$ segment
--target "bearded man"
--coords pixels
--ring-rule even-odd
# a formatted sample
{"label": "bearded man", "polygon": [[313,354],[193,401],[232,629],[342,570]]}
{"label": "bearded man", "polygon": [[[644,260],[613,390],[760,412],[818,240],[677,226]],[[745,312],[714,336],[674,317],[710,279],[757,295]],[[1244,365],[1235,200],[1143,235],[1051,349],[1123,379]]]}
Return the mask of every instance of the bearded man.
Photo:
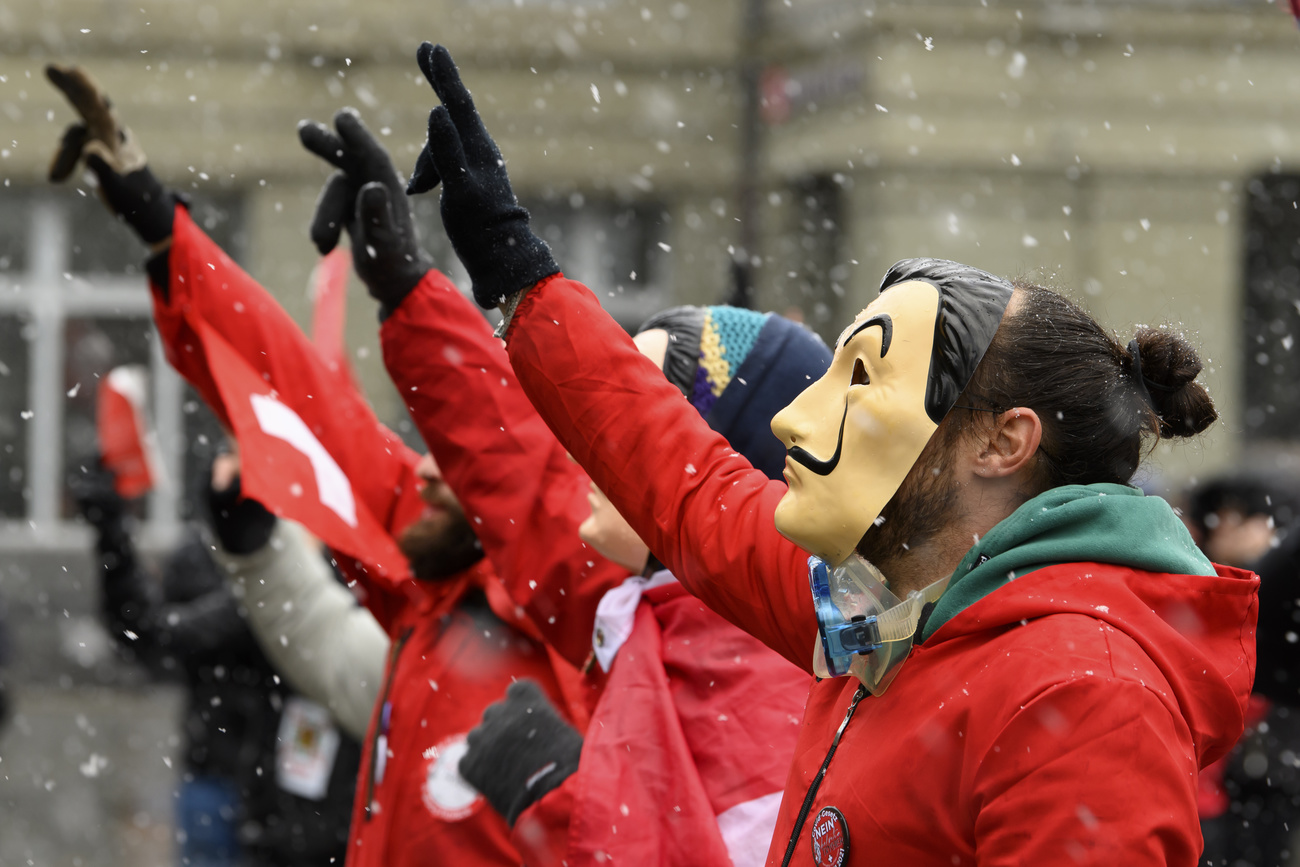
{"label": "bearded man", "polygon": [[768,863],[810,865],[1196,864],[1201,847],[1195,799],[1198,770],[1224,753],[1239,736],[1253,672],[1258,579],[1246,571],[1213,565],[1201,555],[1169,505],[1128,485],[1152,439],[1195,436],[1216,418],[1193,348],[1174,332],[1142,328],[1126,346],[1058,294],[952,262],[905,259],[886,273],[879,296],[842,332],[829,371],[776,416],[771,427],[787,448],[786,486],[756,471],[690,409],[581,286],[566,279],[513,197],[503,161],[445,49],[424,43],[418,61],[439,97],[410,187],[416,193],[441,183],[443,223],[484,307],[501,306],[509,359],[540,415],[666,567],[713,609],[821,679],[812,687]]}

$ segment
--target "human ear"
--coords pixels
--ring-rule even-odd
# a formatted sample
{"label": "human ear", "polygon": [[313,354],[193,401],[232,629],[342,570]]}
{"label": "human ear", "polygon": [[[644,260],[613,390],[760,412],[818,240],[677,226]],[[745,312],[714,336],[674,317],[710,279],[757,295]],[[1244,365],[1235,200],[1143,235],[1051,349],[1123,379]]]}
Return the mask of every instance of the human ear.
{"label": "human ear", "polygon": [[1027,467],[1038,449],[1042,436],[1042,424],[1035,410],[1023,407],[1016,407],[1004,412],[997,417],[992,428],[978,437],[979,448],[974,460],[975,473],[984,478],[1000,478],[1014,475]]}

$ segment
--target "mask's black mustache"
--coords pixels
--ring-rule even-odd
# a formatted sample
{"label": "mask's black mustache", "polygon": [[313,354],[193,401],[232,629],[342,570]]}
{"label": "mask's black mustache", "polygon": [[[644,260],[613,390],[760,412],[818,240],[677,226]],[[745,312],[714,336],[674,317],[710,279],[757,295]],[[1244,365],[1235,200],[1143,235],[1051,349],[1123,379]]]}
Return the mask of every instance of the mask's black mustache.
{"label": "mask's black mustache", "polygon": [[819,460],[802,448],[797,446],[789,448],[787,452],[789,457],[818,475],[826,476],[832,473],[840,461],[842,452],[844,432],[848,406],[846,400],[844,413],[839,430],[836,450],[831,458],[827,460]]}

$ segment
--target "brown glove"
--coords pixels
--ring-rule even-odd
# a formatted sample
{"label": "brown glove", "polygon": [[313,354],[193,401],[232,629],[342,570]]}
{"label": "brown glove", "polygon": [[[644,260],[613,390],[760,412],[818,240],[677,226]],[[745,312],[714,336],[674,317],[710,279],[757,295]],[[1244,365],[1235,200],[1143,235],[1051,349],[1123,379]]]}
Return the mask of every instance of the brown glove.
{"label": "brown glove", "polygon": [[148,168],[145,155],[128,128],[118,121],[110,101],[85,71],[75,66],[66,67],[51,64],[46,67],[47,77],[67,98],[82,119],[65,130],[49,169],[50,180],[57,183],[65,181],[82,161],[94,172],[99,182],[99,195],[108,207],[132,226],[146,243],[155,244],[170,236],[176,197],[163,188]]}

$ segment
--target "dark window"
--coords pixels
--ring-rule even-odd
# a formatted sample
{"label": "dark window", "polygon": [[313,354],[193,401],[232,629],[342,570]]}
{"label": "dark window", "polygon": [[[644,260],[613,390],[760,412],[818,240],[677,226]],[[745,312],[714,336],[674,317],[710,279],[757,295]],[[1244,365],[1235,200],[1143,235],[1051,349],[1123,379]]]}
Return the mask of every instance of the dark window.
{"label": "dark window", "polygon": [[23,192],[2,187],[6,206],[0,208],[0,273],[20,274],[28,268],[28,246],[30,242],[30,196]]}
{"label": "dark window", "polygon": [[792,270],[777,280],[787,306],[776,311],[804,322],[830,340],[836,336],[838,324],[853,315],[839,308],[846,293],[844,286],[848,272],[842,249],[844,240],[844,196],[841,182],[830,176],[817,175],[802,179],[791,189],[797,205],[792,215],[796,224],[777,243],[786,246],[782,260],[791,262]]}
{"label": "dark window", "polygon": [[1248,439],[1288,439],[1300,438],[1300,353],[1296,346],[1300,333],[1300,176],[1270,175],[1253,180],[1248,188],[1245,289],[1243,327],[1244,430]]}
{"label": "dark window", "polygon": [[[108,213],[101,203],[88,198],[74,201],[69,209],[69,271],[79,274],[141,274],[148,255],[146,247],[122,221]],[[189,206],[190,217],[233,259],[241,261],[245,240],[241,231],[242,217],[239,197],[227,192],[192,197]]]}
{"label": "dark window", "polygon": [[26,515],[28,443],[29,420],[32,414],[29,399],[29,323],[24,315],[0,314],[0,518],[20,518]]}
{"label": "dark window", "polygon": [[[565,275],[586,284],[612,316],[629,330],[668,304],[668,275],[667,214],[661,207],[644,203],[629,204],[606,199],[591,201],[576,192],[566,197],[554,196],[527,201],[532,231],[547,242]],[[464,280],[447,239],[432,196],[414,200],[422,241],[442,270],[458,280]]]}

